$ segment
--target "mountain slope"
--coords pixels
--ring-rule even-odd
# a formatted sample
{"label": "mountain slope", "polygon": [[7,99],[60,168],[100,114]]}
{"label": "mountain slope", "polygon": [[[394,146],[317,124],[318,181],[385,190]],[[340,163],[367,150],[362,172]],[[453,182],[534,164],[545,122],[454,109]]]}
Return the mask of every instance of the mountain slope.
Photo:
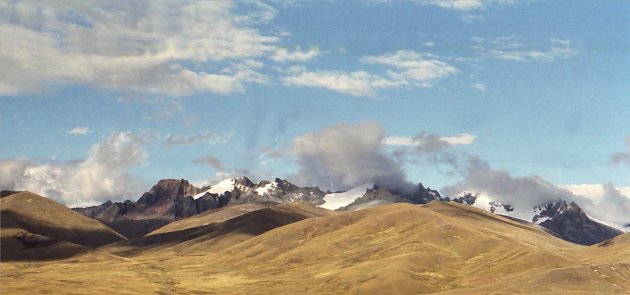
{"label": "mountain slope", "polygon": [[66,257],[103,245],[125,240],[125,238],[110,228],[98,221],[84,216],[71,210],[64,206],[46,198],[27,192],[20,192],[0,199],[0,209],[2,237],[2,260],[39,258],[44,259]]}
{"label": "mountain slope", "polygon": [[[396,204],[320,217],[310,218],[277,228],[215,253],[199,254],[212,261],[214,270],[209,273],[207,283],[195,281],[194,276],[199,270],[192,266],[177,274],[176,279],[191,290],[231,294],[251,292],[254,285],[258,293],[272,293],[276,292],[301,293],[410,294],[481,289],[482,293],[499,292],[510,289],[505,283],[509,278],[554,271],[555,277],[566,292],[598,288],[603,292],[623,290],[630,291],[630,282],[622,279],[630,274],[630,269],[618,267],[612,272],[620,274],[603,277],[592,271],[584,273],[583,263],[592,263],[587,260],[576,262],[581,246],[566,242],[533,227],[468,206],[438,202],[431,202],[423,207],[409,204]],[[520,285],[524,288],[542,287],[537,283],[544,281],[543,276]],[[573,269],[585,276],[585,283],[573,282],[571,276]],[[183,258],[177,262],[184,266],[194,262]],[[229,284],[216,284],[212,282],[227,280]],[[628,258],[617,263],[630,263]]]}
{"label": "mountain slope", "polygon": [[106,202],[100,205],[86,208],[72,208],[76,211],[103,222],[129,238],[135,238],[140,237],[174,221],[184,219],[209,210],[236,204],[248,203],[269,202],[283,203],[304,201],[314,204],[321,204],[325,193],[317,188],[309,187],[298,187],[285,180],[276,178],[273,182],[262,181],[257,184],[252,183],[246,176],[238,178],[228,178],[212,186],[201,188],[197,188],[184,179],[162,179],[136,201],[115,202]]}
{"label": "mountain slope", "polygon": [[294,203],[296,204],[248,204],[236,205],[206,212],[193,217],[169,224],[169,226],[163,227],[148,235],[131,240],[109,245],[102,249],[112,253],[125,256],[136,255],[141,252],[148,251],[173,251],[179,253],[203,252],[222,249],[263,233],[269,230],[307,218],[326,215],[329,211],[314,207],[309,204]]}
{"label": "mountain slope", "polygon": [[472,206],[494,213],[523,220],[527,222],[541,226],[549,230],[555,235],[565,240],[575,243],[585,245],[592,245],[609,239],[623,233],[623,231],[598,222],[590,218],[576,203],[563,200],[559,200],[538,205],[531,208],[514,207],[509,204],[494,201],[484,196],[475,195],[470,192],[464,192],[451,200],[455,202]]}

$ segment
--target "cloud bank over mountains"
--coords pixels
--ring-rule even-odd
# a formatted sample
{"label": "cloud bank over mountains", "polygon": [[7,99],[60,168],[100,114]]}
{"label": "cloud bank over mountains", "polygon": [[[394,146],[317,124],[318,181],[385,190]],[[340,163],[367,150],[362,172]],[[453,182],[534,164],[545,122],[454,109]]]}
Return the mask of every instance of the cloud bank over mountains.
{"label": "cloud bank over mountains", "polygon": [[[530,208],[543,203],[560,200],[574,201],[594,217],[605,222],[622,225],[628,222],[626,214],[630,211],[629,188],[616,188],[612,183],[557,186],[536,175],[516,176],[506,170],[492,168],[490,164],[481,158],[456,150],[454,146],[471,144],[477,139],[475,135],[465,133],[455,136],[441,136],[436,134],[421,132],[414,136],[388,136],[385,129],[374,121],[354,124],[341,123],[298,136],[294,139],[290,149],[279,151],[277,156],[294,160],[298,168],[294,175],[288,175],[289,180],[301,185],[318,186],[325,189],[345,190],[367,183],[372,183],[405,193],[415,191],[418,180],[408,178],[405,171],[406,165],[429,165],[447,167],[454,183],[441,189],[441,194],[453,196],[463,191],[472,191],[488,197],[493,200],[522,208]],[[88,157],[83,160],[66,163],[51,162],[42,164],[35,163],[27,159],[4,160],[0,162],[0,185],[2,189],[29,190],[69,205],[89,205],[109,200],[136,199],[147,187],[129,171],[134,167],[143,164],[148,156],[145,147],[145,139],[129,132],[116,132],[91,147]],[[220,173],[227,173],[221,159],[210,155],[189,160],[193,163],[208,165]],[[177,140],[179,144],[191,144],[208,141],[213,133],[209,132],[199,137],[191,136]]]}
{"label": "cloud bank over mountains", "polygon": [[76,206],[81,205],[90,205],[110,200],[136,199],[146,188],[144,183],[133,176],[129,171],[132,167],[142,164],[147,157],[142,139],[129,132],[115,133],[92,146],[87,159],[68,163],[54,163],[38,164],[26,159],[0,160],[0,188],[10,190],[28,190],[55,200],[63,204]]}

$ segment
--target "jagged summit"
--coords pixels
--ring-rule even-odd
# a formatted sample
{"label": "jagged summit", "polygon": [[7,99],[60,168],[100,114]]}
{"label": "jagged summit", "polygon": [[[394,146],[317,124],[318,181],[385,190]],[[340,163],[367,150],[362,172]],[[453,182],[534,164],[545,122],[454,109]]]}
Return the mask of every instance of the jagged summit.
{"label": "jagged summit", "polygon": [[527,221],[548,229],[563,239],[579,244],[590,245],[609,239],[623,233],[622,231],[592,219],[575,203],[563,200],[557,200],[537,205],[531,208],[516,208],[510,204],[495,201],[485,196],[466,191],[451,199],[447,197],[443,199],[477,207],[495,213]]}
{"label": "jagged summit", "polygon": [[113,202],[109,201],[97,206],[73,209],[87,216],[100,220],[122,234],[129,238],[139,237],[171,222],[182,219],[213,209],[242,203],[283,203],[304,202],[331,210],[352,211],[395,203],[425,204],[433,200],[452,201],[477,207],[491,212],[526,221],[547,228],[562,238],[575,243],[590,245],[613,237],[623,232],[589,217],[577,204],[561,200],[540,205],[530,208],[515,207],[469,191],[463,192],[454,198],[442,197],[439,192],[419,183],[415,191],[405,192],[369,183],[359,185],[347,191],[332,193],[323,191],[317,187],[304,187],[298,186],[285,179],[262,180],[255,183],[245,176],[227,178],[212,185],[201,188],[196,187],[184,179],[162,179],[136,201]]}

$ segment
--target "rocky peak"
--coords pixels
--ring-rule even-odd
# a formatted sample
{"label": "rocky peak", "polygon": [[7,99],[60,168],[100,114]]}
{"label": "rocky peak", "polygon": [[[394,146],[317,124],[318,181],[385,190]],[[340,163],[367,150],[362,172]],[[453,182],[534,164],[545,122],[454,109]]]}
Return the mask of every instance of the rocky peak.
{"label": "rocky peak", "polygon": [[235,185],[242,186],[250,188],[254,187],[255,185],[248,177],[242,176],[244,177],[237,178],[235,181]]}

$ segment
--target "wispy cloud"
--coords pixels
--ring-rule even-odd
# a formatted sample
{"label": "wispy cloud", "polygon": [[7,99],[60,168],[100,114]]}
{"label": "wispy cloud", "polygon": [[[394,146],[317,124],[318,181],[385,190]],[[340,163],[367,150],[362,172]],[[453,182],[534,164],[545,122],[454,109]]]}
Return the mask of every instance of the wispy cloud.
{"label": "wispy cloud", "polygon": [[480,91],[485,91],[486,89],[485,85],[482,83],[473,83],[475,84],[471,84],[471,87]]}
{"label": "wispy cloud", "polygon": [[377,90],[395,87],[401,85],[400,82],[393,81],[364,71],[347,72],[335,71],[302,71],[291,76],[284,77],[282,80],[285,85],[290,86],[318,88],[322,88],[338,92],[355,96],[362,96],[371,97],[375,96]]}
{"label": "wispy cloud", "polygon": [[415,0],[416,3],[424,5],[431,5],[446,9],[450,9],[462,11],[482,10],[486,8],[491,5],[507,5],[516,4],[522,0]]}
{"label": "wispy cloud", "polygon": [[485,20],[485,18],[481,15],[469,14],[467,14],[461,17],[461,18],[465,23],[469,23],[481,22]]}
{"label": "wispy cloud", "polygon": [[86,126],[79,126],[65,131],[65,132],[70,135],[85,135],[91,132],[90,128]]}
{"label": "wispy cloud", "polygon": [[484,4],[484,0],[417,0],[415,1],[421,4],[439,6],[437,7],[448,9],[462,10],[464,11],[483,8]]}
{"label": "wispy cloud", "polygon": [[192,161],[193,163],[204,164],[209,166],[218,171],[222,171],[225,169],[224,168],[220,160],[216,157],[208,155],[208,156],[201,157],[197,158]]}
{"label": "wispy cloud", "polygon": [[430,135],[422,133],[413,137],[405,136],[393,136],[385,138],[383,142],[385,145],[394,146],[416,146],[425,145],[431,142],[435,143],[436,142],[444,144],[453,145],[468,145],[473,143],[476,139],[476,135],[465,133],[455,136],[444,136]]}
{"label": "wispy cloud", "polygon": [[316,47],[312,47],[307,50],[303,51],[298,47],[291,51],[286,48],[278,48],[270,58],[270,59],[274,61],[283,63],[288,62],[305,62],[311,60],[321,54],[320,50]]}
{"label": "wispy cloud", "polygon": [[198,142],[206,142],[209,144],[225,144],[230,140],[233,135],[232,133],[223,134],[210,131],[199,134],[194,134],[190,135],[184,134],[169,134],[165,136],[164,143],[167,146],[188,145],[192,145]]}
{"label": "wispy cloud", "polygon": [[275,9],[260,2],[252,2],[246,10],[238,9],[238,3],[229,1],[211,2],[178,2],[144,1],[133,3],[112,3],[108,1],[95,1],[65,5],[63,1],[25,1],[0,4],[0,34],[4,39],[13,41],[0,43],[0,63],[4,65],[0,70],[0,95],[8,95],[41,90],[52,84],[82,84],[124,91],[172,95],[184,95],[207,91],[223,94],[244,91],[244,84],[265,82],[265,78],[248,60],[259,59],[274,52],[280,38],[272,35],[263,35],[257,28],[269,22],[276,14]]}
{"label": "wispy cloud", "polygon": [[618,152],[611,155],[611,161],[616,164],[624,164],[630,167],[630,135],[626,136],[625,140],[626,144],[626,151],[622,152]]}
{"label": "wispy cloud", "polygon": [[365,71],[344,72],[340,71],[309,71],[303,68],[294,68],[291,74],[282,78],[283,83],[288,86],[323,88],[355,96],[375,97],[378,90],[405,87],[430,87],[437,80],[458,72],[456,68],[432,55],[422,54],[414,51],[402,50],[381,55],[371,55],[361,57],[360,61],[365,64],[385,66],[384,73],[375,74]]}
{"label": "wispy cloud", "polygon": [[475,37],[471,39],[477,44],[472,47],[483,55],[493,58],[503,60],[525,62],[548,62],[560,59],[565,59],[573,57],[577,54],[577,50],[573,48],[570,40],[557,39],[553,38],[549,40],[549,46],[546,48],[530,44],[523,44],[521,38],[513,36],[490,39]]}
{"label": "wispy cloud", "polygon": [[435,56],[408,50],[402,50],[375,56],[365,56],[361,58],[362,62],[368,64],[379,64],[395,68],[387,73],[393,80],[401,82],[405,84],[421,83],[420,85],[425,86],[430,85],[430,81],[436,80],[458,72],[456,68],[451,65],[437,59]]}

